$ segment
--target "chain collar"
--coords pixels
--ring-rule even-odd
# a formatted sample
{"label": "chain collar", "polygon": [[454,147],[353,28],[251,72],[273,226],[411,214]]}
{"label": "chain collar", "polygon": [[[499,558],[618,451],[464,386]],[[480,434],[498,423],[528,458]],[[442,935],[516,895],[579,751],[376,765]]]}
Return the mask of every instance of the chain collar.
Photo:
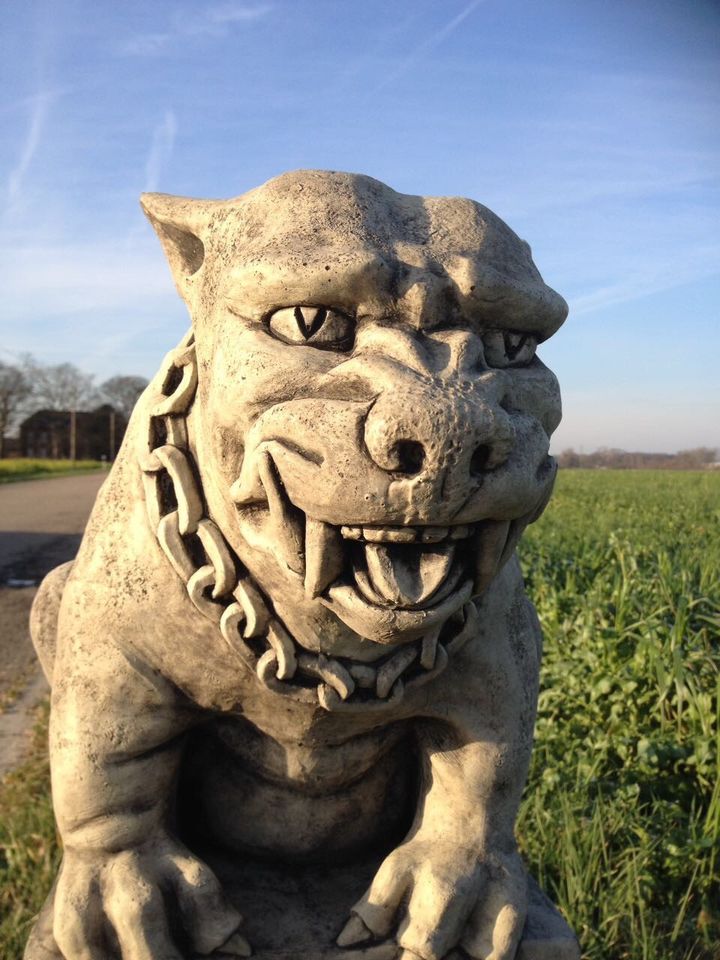
{"label": "chain collar", "polygon": [[299,646],[285,629],[213,520],[206,516],[201,487],[189,447],[186,418],[197,388],[197,364],[192,330],[164,360],[161,391],[151,411],[145,443],[140,459],[148,520],[169,563],[185,585],[190,600],[201,614],[216,624],[230,649],[255,673],[263,685],[280,694],[329,710],[382,711],[402,700],[406,689],[423,685],[444,670],[451,655],[477,631],[477,611],[471,601],[442,629],[437,629],[416,641],[391,650],[385,658],[370,664],[314,653]]}

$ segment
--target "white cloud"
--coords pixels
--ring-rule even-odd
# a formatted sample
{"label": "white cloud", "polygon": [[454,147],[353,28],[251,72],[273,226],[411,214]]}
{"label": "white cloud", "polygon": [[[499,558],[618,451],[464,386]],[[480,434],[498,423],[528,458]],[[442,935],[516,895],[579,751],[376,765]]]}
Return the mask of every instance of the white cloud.
{"label": "white cloud", "polygon": [[[174,292],[169,273],[155,241],[148,230],[147,240],[135,243],[131,249],[119,241],[99,240],[83,244],[68,242],[10,245],[0,249],[0,257],[6,269],[3,291],[4,314],[10,325],[38,318],[58,316],[78,311],[84,313],[127,308],[131,311],[137,308],[139,297],[158,299]],[[29,290],[33,291],[33,298],[26,296]]]}
{"label": "white cloud", "polygon": [[231,32],[233,25],[242,23],[247,24],[255,22],[269,15],[273,9],[271,4],[255,3],[228,2],[196,10],[191,13],[185,12],[178,14],[166,30],[141,34],[131,38],[121,45],[119,52],[123,55],[132,56],[159,56],[168,52],[181,41],[186,38],[206,36],[217,38],[225,37]]}
{"label": "white cloud", "polygon": [[704,248],[697,247],[689,251],[683,259],[675,258],[664,263],[655,258],[653,264],[643,269],[625,270],[622,274],[622,278],[616,282],[596,288],[570,300],[570,308],[573,315],[578,316],[627,302],[636,300],[686,284],[705,279],[720,274],[720,246],[712,246]]}
{"label": "white cloud", "polygon": [[164,53],[168,47],[172,38],[172,34],[156,32],[152,33],[142,34],[128,40],[121,48],[120,52],[126,55],[133,56],[155,56]]}
{"label": "white cloud", "polygon": [[3,348],[16,353],[31,352],[44,362],[70,361],[102,377],[118,371],[149,374],[153,365],[188,325],[187,311],[177,295],[159,244],[148,228],[146,238],[136,238],[131,245],[121,240],[101,239],[94,242],[6,243],[0,248],[0,257],[5,265],[3,295]]}
{"label": "white cloud", "polygon": [[272,8],[270,4],[226,3],[209,9],[207,13],[208,18],[216,23],[247,22],[259,19],[270,13]]}

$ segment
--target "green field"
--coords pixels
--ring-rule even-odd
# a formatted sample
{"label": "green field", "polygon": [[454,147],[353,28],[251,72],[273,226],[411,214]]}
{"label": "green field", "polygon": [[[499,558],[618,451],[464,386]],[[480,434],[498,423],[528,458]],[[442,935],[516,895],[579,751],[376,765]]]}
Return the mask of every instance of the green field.
{"label": "green field", "polygon": [[98,470],[107,465],[100,461],[92,460],[68,460],[25,458],[0,459],[0,483],[4,483],[38,478],[90,472]]}
{"label": "green field", "polygon": [[569,471],[562,475],[551,507],[522,543],[521,557],[530,593],[537,606],[546,638],[537,745],[519,828],[524,851],[539,880],[558,902],[579,933],[586,957],[595,960],[690,960],[720,957],[720,476],[712,473]]}
{"label": "green field", "polygon": [[[586,960],[720,960],[720,475],[710,473],[569,471],[560,477],[555,498],[543,519],[528,531],[520,552],[530,592],[538,608],[546,638],[537,743],[519,827],[523,852],[541,883],[558,902],[581,937]],[[46,766],[40,754],[0,792],[0,934],[0,957],[18,960],[32,910],[37,909],[50,882],[57,855],[48,799]]]}

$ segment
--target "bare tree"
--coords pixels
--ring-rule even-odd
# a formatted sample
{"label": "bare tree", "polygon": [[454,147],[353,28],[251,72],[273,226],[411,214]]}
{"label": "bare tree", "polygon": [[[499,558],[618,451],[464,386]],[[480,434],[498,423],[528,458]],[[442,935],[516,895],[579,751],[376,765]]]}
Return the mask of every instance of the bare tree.
{"label": "bare tree", "polygon": [[83,372],[72,363],[45,366],[31,361],[30,368],[34,382],[34,389],[37,406],[45,409],[75,411],[88,409],[98,402],[98,394],[94,387],[94,377]]}
{"label": "bare tree", "polygon": [[140,395],[149,382],[145,378],[138,376],[114,376],[100,385],[99,390],[103,398],[128,420]]}
{"label": "bare tree", "polygon": [[17,417],[24,410],[24,405],[33,392],[32,381],[25,369],[15,366],[6,364],[0,361],[0,458],[4,457],[5,451],[5,438],[7,433],[15,424]]}
{"label": "bare tree", "polygon": [[679,451],[676,456],[677,466],[683,469],[702,469],[715,462],[717,458],[718,452],[715,448],[701,447]]}
{"label": "bare tree", "polygon": [[97,403],[99,398],[94,386],[94,377],[83,372],[73,364],[67,363],[45,366],[30,361],[29,366],[33,375],[36,401],[39,408],[68,411],[70,431],[70,459],[75,460],[77,447],[77,411],[89,409]]}
{"label": "bare tree", "polygon": [[573,448],[567,448],[560,453],[557,457],[558,466],[565,469],[570,468],[576,468],[580,466],[580,457]]}

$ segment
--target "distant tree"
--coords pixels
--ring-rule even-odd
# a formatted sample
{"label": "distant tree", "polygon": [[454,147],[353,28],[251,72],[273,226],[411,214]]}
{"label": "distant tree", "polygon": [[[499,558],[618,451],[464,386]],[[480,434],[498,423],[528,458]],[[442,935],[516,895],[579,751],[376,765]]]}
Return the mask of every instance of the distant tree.
{"label": "distant tree", "polygon": [[562,451],[557,458],[559,465],[565,468],[571,467],[613,469],[705,469],[717,462],[720,451],[714,448],[702,447],[681,451],[677,453],[630,452],[619,449],[603,447],[591,453],[576,453],[572,448]]}
{"label": "distant tree", "polygon": [[89,409],[100,401],[94,385],[94,376],[85,373],[71,363],[65,363],[54,365],[43,365],[31,360],[28,365],[29,372],[33,379],[34,397],[38,409],[77,411]]}
{"label": "distant tree", "polygon": [[128,420],[140,395],[149,382],[145,378],[138,376],[114,376],[100,385],[99,389],[101,396]]}
{"label": "distant tree", "polygon": [[5,451],[5,438],[10,429],[14,426],[18,416],[23,412],[26,402],[33,393],[33,387],[32,380],[25,369],[20,367],[6,364],[0,361],[0,458],[4,457]]}
{"label": "distant tree", "polygon": [[558,464],[561,468],[578,468],[581,464],[580,457],[573,448],[567,448],[560,453],[557,458]]}
{"label": "distant tree", "polygon": [[713,448],[701,447],[677,452],[675,459],[677,467],[681,469],[702,469],[715,462],[717,457],[717,450]]}

